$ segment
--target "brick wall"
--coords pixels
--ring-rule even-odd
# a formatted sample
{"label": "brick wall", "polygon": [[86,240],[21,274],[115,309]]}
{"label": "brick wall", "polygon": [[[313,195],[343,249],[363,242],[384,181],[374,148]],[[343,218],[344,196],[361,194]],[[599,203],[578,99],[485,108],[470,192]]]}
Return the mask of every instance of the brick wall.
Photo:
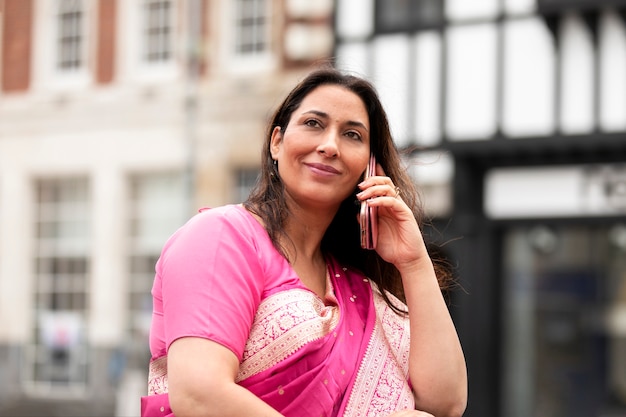
{"label": "brick wall", "polygon": [[98,22],[97,53],[96,80],[98,84],[106,84],[111,82],[115,75],[116,31],[117,21],[116,16],[117,0],[98,0]]}
{"label": "brick wall", "polygon": [[2,31],[3,29],[2,38],[3,42],[1,50],[2,55],[0,62],[2,66],[1,74],[1,89],[5,92],[17,92],[27,90],[30,84],[32,37],[33,7],[33,0],[4,0]]}

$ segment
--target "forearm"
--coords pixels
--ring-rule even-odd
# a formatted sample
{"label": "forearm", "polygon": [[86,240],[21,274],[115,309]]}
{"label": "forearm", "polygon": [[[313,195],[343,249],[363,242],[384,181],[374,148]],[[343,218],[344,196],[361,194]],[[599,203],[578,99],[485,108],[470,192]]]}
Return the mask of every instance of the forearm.
{"label": "forearm", "polygon": [[239,362],[234,353],[227,348],[215,342],[201,338],[188,337],[175,340],[170,347],[168,355],[168,371],[169,399],[172,410],[177,417],[249,416],[280,417],[279,413],[247,389],[235,383]]}
{"label": "forearm", "polygon": [[411,335],[409,375],[413,386],[418,409],[429,411],[437,416],[460,416],[465,408],[467,397],[467,378],[465,361],[457,333],[438,284],[431,260],[427,257],[401,268],[401,272],[409,314]]}
{"label": "forearm", "polygon": [[246,389],[234,383],[229,383],[211,387],[210,391],[205,391],[200,395],[194,395],[194,393],[181,393],[178,395],[170,396],[170,400],[173,413],[178,417],[211,417],[215,416],[226,417],[250,416],[269,417],[281,417],[282,415],[256,396]]}

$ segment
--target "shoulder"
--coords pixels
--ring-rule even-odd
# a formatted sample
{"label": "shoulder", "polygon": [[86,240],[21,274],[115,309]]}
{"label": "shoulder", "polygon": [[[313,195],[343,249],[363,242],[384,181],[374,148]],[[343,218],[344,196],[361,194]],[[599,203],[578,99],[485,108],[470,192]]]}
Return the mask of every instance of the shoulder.
{"label": "shoulder", "polygon": [[253,238],[266,235],[265,230],[251,214],[244,207],[237,205],[226,205],[213,208],[203,208],[184,225],[180,230],[184,233],[198,233],[212,239],[236,235],[244,237]]}
{"label": "shoulder", "polygon": [[258,230],[263,230],[262,226],[259,223],[245,208],[240,205],[226,205],[213,208],[204,207],[200,209],[198,213],[189,220],[190,223],[199,225],[222,224],[228,224],[247,229]]}
{"label": "shoulder", "polygon": [[205,250],[220,251],[226,249],[235,252],[243,253],[264,252],[273,246],[265,230],[251,214],[243,206],[233,205],[226,205],[213,208],[204,208],[191,218],[170,237],[163,248],[163,254],[185,250],[189,250],[206,254]]}

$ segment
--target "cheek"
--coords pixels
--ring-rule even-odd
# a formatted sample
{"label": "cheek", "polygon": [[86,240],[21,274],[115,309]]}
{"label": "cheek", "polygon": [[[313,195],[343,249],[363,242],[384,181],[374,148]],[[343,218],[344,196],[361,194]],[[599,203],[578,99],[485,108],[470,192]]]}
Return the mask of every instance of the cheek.
{"label": "cheek", "polygon": [[363,156],[363,158],[361,159],[359,167],[361,168],[360,171],[361,173],[365,172],[365,171],[368,167],[370,159],[370,155],[369,153],[365,153]]}
{"label": "cheek", "polygon": [[285,153],[294,157],[311,151],[310,145],[303,141],[299,140],[293,140],[286,144],[284,149]]}

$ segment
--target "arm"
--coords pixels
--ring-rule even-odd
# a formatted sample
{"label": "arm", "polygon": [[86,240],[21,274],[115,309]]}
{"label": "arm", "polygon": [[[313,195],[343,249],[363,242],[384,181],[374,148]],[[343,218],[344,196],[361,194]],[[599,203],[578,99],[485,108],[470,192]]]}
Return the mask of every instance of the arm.
{"label": "arm", "polygon": [[[441,417],[447,416],[454,417],[461,416],[466,407],[467,397],[467,375],[464,357],[456,331],[440,289],[431,260],[428,254],[418,225],[410,209],[400,198],[396,198],[395,188],[388,177],[376,176],[365,181],[360,186],[364,191],[357,196],[361,200],[376,197],[370,200],[370,205],[378,207],[378,240],[377,253],[385,260],[395,265],[401,275],[409,313],[411,338],[409,374],[413,387],[417,408]],[[379,175],[384,175],[381,170],[379,166]]]}
{"label": "arm", "polygon": [[398,268],[401,272],[409,313],[411,335],[410,362],[409,374],[414,388],[417,409],[429,411],[437,416],[461,416],[466,407],[467,395],[467,379],[465,361],[455,328],[440,290],[430,259],[427,256],[411,264],[402,265]]}
{"label": "arm", "polygon": [[246,416],[277,417],[282,416],[278,412],[247,390],[234,382],[239,365],[236,355],[224,346],[206,339],[191,337],[178,339],[171,344],[168,354],[168,379],[170,404],[173,412],[178,417]]}
{"label": "arm", "polygon": [[265,283],[264,270],[258,256],[254,232],[233,210],[224,212],[214,209],[195,216],[167,243],[157,266],[157,281],[153,294],[162,300],[163,343],[167,346],[168,360],[168,385],[171,406],[176,416],[275,416],[280,415],[252,393],[234,383],[239,364]]}

